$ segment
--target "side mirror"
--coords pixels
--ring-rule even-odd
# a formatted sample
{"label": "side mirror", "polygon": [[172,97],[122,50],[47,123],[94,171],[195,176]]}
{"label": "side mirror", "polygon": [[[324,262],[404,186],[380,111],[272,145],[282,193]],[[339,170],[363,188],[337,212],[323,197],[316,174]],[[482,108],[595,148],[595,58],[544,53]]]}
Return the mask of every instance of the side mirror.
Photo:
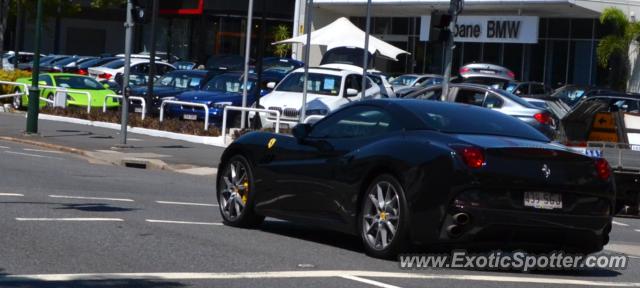
{"label": "side mirror", "polygon": [[301,142],[302,141],[307,137],[311,130],[311,125],[306,123],[302,123],[297,125],[292,129],[292,135]]}
{"label": "side mirror", "polygon": [[276,85],[276,83],[274,82],[268,82],[266,85],[267,88],[270,89],[274,89]]}
{"label": "side mirror", "polygon": [[357,96],[359,92],[358,90],[352,88],[348,88],[346,91],[346,96],[349,97]]}
{"label": "side mirror", "polygon": [[41,86],[48,86],[46,82],[47,81],[38,81],[38,85]]}

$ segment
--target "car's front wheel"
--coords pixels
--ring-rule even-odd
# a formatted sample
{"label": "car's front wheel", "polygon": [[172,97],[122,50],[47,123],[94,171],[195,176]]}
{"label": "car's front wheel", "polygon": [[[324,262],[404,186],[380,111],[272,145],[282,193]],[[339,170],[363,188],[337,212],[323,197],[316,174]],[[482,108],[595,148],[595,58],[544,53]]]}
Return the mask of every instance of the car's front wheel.
{"label": "car's front wheel", "polygon": [[217,188],[219,207],[224,223],[231,226],[242,227],[253,227],[263,223],[264,216],[257,215],[254,210],[254,196],[256,192],[254,188],[254,181],[252,169],[247,159],[239,154],[230,158],[225,164],[221,174],[218,179]]}
{"label": "car's front wheel", "polygon": [[384,258],[392,258],[405,249],[407,245],[408,215],[406,199],[402,185],[391,175],[385,174],[375,178],[370,185],[361,201],[361,211],[359,219],[359,231],[367,253],[373,257]]}

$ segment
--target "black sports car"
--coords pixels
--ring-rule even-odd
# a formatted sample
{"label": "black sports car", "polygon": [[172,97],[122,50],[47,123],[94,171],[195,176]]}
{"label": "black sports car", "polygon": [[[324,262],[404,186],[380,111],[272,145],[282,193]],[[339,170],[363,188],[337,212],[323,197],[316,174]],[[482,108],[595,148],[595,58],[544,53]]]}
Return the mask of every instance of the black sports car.
{"label": "black sports car", "polygon": [[469,105],[405,99],[366,100],[345,106],[312,125],[300,124],[293,129],[293,136],[261,132],[253,132],[240,137],[226,149],[222,157],[217,178],[217,195],[223,220],[228,225],[246,227],[260,224],[266,216],[312,224],[361,236],[367,254],[377,257],[393,257],[410,243],[433,245],[502,244],[496,247],[555,249],[563,248],[581,252],[599,251],[608,242],[615,195],[610,177],[610,168],[605,160],[575,153],[561,145],[553,143],[534,128],[515,118],[498,112]]}

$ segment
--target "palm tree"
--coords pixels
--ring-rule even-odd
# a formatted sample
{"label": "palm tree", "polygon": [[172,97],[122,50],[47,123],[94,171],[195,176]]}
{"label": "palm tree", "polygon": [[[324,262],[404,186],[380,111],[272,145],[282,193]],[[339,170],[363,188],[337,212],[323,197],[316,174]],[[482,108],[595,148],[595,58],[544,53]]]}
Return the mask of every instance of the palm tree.
{"label": "palm tree", "polygon": [[629,77],[629,70],[631,65],[629,59],[629,55],[630,47],[640,34],[640,23],[632,21],[618,8],[611,7],[604,10],[600,17],[601,24],[611,27],[611,33],[600,40],[597,49],[597,58],[600,66],[609,70],[609,80],[611,88],[626,91]]}
{"label": "palm tree", "polygon": [[[276,42],[288,39],[290,35],[289,27],[285,25],[279,25],[277,26],[276,26],[273,33],[273,37]],[[290,48],[290,44],[277,44],[279,45],[275,45],[274,54],[275,54],[280,57],[286,57],[288,54]]]}

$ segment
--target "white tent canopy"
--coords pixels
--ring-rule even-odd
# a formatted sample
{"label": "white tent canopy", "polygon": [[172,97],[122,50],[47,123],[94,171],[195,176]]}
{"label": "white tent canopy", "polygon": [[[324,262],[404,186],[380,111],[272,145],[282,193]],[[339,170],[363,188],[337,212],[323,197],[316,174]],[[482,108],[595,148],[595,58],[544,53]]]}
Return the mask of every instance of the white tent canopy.
{"label": "white tent canopy", "polygon": [[[346,18],[342,17],[332,23],[322,28],[311,32],[311,45],[327,46],[327,50],[338,47],[354,47],[364,49],[364,43],[365,33]],[[373,36],[369,36],[369,45],[368,49],[371,54],[378,53],[383,56],[397,61],[397,56],[401,54],[410,54],[410,53],[387,43]],[[276,42],[272,44],[301,44],[306,45],[306,34],[292,38]]]}

